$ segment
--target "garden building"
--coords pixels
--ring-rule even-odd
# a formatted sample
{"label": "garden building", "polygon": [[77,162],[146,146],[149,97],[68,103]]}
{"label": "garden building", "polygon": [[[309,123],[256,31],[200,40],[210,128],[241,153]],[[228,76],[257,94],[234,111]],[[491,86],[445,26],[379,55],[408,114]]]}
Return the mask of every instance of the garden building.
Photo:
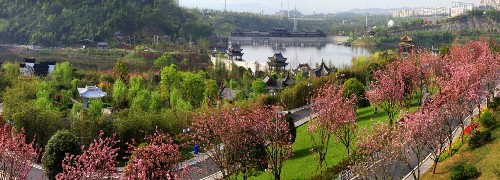
{"label": "garden building", "polygon": [[285,67],[289,64],[285,61],[287,61],[287,58],[283,57],[282,53],[275,53],[272,57],[268,57],[269,61],[268,60],[268,65],[270,70],[278,72],[283,71],[287,68]]}
{"label": "garden building", "polygon": [[87,86],[84,88],[78,88],[78,91],[80,95],[83,99],[83,105],[88,108],[89,104],[89,100],[92,99],[102,98],[106,96],[107,94],[107,93],[102,91],[102,89],[96,86]]}

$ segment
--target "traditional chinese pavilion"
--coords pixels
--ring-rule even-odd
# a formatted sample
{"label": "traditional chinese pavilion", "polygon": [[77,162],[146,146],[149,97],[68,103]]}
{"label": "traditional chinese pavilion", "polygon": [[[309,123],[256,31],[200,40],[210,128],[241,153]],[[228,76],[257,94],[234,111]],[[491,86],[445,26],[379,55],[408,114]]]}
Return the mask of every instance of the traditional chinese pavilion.
{"label": "traditional chinese pavilion", "polygon": [[88,107],[89,99],[93,99],[105,97],[107,94],[107,93],[102,91],[102,89],[96,86],[87,86],[84,88],[78,88],[78,91],[83,100],[84,107]]}
{"label": "traditional chinese pavilion", "polygon": [[327,76],[331,74],[331,73],[335,71],[333,70],[326,65],[322,59],[322,62],[319,67],[313,70],[312,71],[313,74],[309,76],[312,77],[316,77]]}
{"label": "traditional chinese pavilion", "polygon": [[285,61],[287,61],[287,58],[283,57],[282,53],[275,53],[274,56],[270,57],[268,57],[269,61],[268,63],[269,69],[274,71],[278,71],[278,72],[286,69],[286,66],[289,64]]}
{"label": "traditional chinese pavilion", "polygon": [[244,53],[242,53],[242,49],[238,47],[234,47],[230,48],[227,52],[227,54],[229,58],[229,60],[233,60],[242,61],[242,57]]}
{"label": "traditional chinese pavilion", "polygon": [[399,52],[404,56],[402,57],[406,57],[407,55],[412,53],[414,45],[412,43],[412,37],[411,39],[408,35],[404,35],[406,36],[401,37],[398,45],[399,49]]}

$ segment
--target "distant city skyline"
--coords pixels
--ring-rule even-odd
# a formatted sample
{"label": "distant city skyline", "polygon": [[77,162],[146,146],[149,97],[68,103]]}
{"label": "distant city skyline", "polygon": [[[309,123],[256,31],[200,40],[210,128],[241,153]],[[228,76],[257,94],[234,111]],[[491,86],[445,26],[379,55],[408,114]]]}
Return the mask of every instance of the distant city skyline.
{"label": "distant city skyline", "polygon": [[[348,11],[354,9],[363,9],[366,7],[365,0],[333,0],[328,1],[322,0],[227,0],[227,11],[250,12],[258,13],[263,12],[266,14],[273,14],[281,9],[285,10],[297,8],[296,9],[305,14],[322,13],[332,13]],[[428,7],[451,7],[451,2],[458,2],[477,3],[479,0],[418,0],[414,1],[402,0],[368,0],[367,4],[369,8],[405,8]],[[225,0],[179,0],[180,6],[187,7],[205,9],[211,9],[224,10]]]}

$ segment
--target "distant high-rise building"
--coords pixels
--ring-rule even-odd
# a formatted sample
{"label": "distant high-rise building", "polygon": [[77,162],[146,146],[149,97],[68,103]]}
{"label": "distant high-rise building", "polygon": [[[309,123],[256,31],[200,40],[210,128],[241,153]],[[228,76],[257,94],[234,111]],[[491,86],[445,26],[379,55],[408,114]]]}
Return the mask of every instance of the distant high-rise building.
{"label": "distant high-rise building", "polygon": [[451,17],[456,16],[467,13],[469,11],[473,10],[474,6],[474,3],[456,2],[452,2],[452,6],[450,12]]}
{"label": "distant high-rise building", "polygon": [[408,9],[404,9],[393,11],[393,17],[397,18],[398,17],[419,17],[438,16],[449,16],[450,12],[450,8],[442,7],[438,7],[440,8],[426,8]]}
{"label": "distant high-rise building", "polygon": [[500,10],[500,0],[479,0],[478,3],[481,6],[487,6],[493,8],[497,10]]}

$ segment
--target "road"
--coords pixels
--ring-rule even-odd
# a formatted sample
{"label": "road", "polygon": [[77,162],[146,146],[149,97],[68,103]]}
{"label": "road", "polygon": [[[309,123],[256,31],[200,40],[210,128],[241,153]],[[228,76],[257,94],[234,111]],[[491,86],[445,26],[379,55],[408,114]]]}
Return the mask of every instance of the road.
{"label": "road", "polygon": [[48,180],[48,179],[44,174],[44,172],[41,166],[41,164],[35,164],[32,168],[28,175],[28,180]]}

